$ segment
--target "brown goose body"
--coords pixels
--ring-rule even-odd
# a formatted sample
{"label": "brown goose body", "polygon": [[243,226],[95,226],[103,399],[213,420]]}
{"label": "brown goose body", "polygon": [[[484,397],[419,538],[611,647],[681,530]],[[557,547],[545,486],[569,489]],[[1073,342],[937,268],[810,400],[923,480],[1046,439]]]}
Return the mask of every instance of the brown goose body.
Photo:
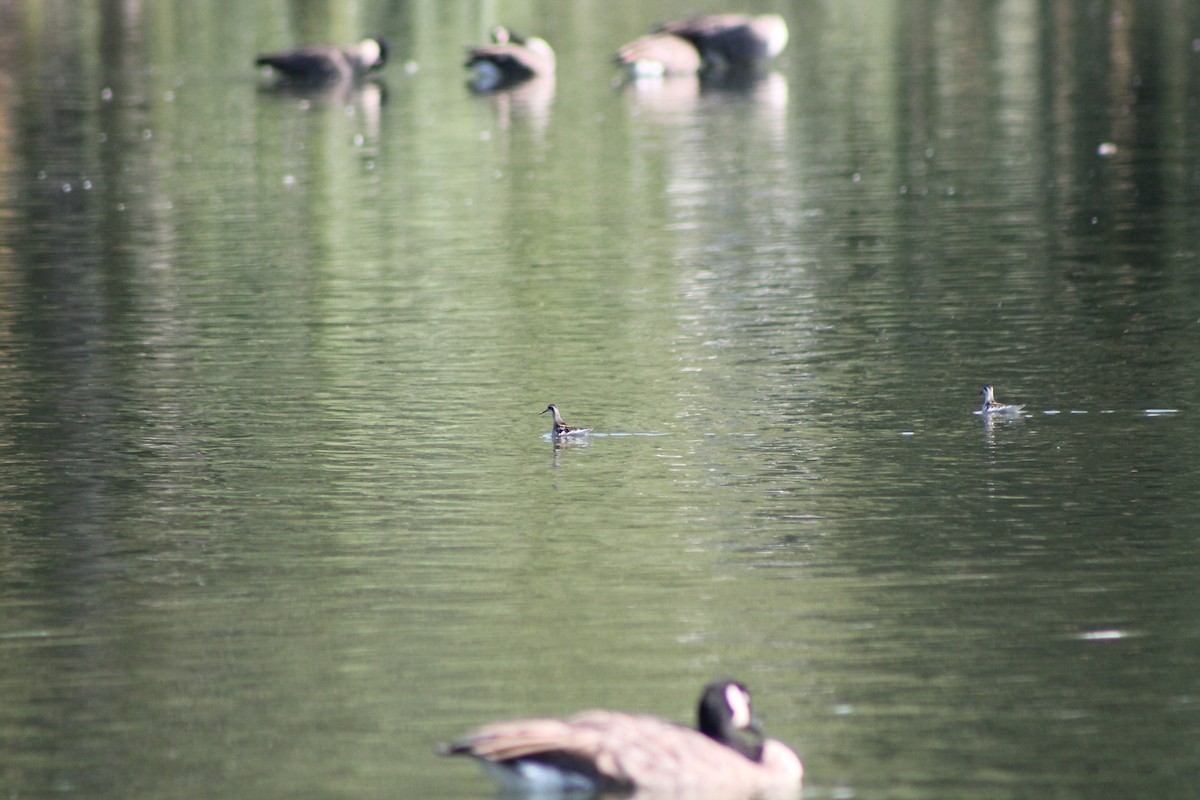
{"label": "brown goose body", "polygon": [[492,32],[493,43],[470,50],[465,66],[473,71],[474,75],[470,85],[477,91],[486,92],[515,85],[531,79],[552,77],[556,70],[556,56],[549,43],[538,37],[523,37],[499,25]]}
{"label": "brown goose body", "polygon": [[[801,786],[803,767],[795,753],[780,741],[767,739],[753,745],[738,736],[738,731],[753,729],[749,715],[748,694],[741,685],[728,680],[710,683],[701,699],[701,726],[716,729],[703,732],[654,717],[603,710],[586,711],[565,719],[543,718],[503,721],[477,727],[442,753],[469,755],[479,760],[498,781],[511,788],[534,788],[564,790],[637,791],[652,793],[702,792],[704,796],[795,796]],[[719,720],[706,719],[705,702],[709,709],[731,696]]]}
{"label": "brown goose body", "polygon": [[690,17],[685,19],[663,23],[656,32],[672,34],[691,42],[701,55],[707,67],[728,67],[734,69],[753,69],[765,61],[778,55],[786,46],[789,36],[786,20],[775,14],[758,15],[716,14]]}
{"label": "brown goose body", "polygon": [[702,67],[701,54],[692,43],[681,37],[668,33],[656,33],[643,36],[621,47],[614,60],[635,77],[663,77],[698,73]]}
{"label": "brown goose body", "polygon": [[256,65],[272,67],[287,83],[323,84],[362,79],[367,73],[382,68],[386,62],[388,50],[386,42],[380,37],[366,39],[356,45],[342,47],[328,46],[313,46],[282,52],[259,55],[256,59]]}

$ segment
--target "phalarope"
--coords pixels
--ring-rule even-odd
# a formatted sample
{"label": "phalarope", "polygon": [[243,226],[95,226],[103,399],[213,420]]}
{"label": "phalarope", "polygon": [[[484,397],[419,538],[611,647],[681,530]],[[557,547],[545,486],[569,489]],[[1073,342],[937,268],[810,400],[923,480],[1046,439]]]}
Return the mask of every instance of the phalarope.
{"label": "phalarope", "polygon": [[987,384],[982,387],[981,392],[983,399],[981,413],[985,415],[992,414],[1018,414],[1023,410],[1024,405],[1000,403],[994,399],[994,391],[991,384]]}
{"label": "phalarope", "polygon": [[541,414],[551,412],[553,416],[552,435],[557,438],[581,436],[592,432],[592,428],[583,428],[569,425],[564,422],[558,408],[554,404],[550,404]]}

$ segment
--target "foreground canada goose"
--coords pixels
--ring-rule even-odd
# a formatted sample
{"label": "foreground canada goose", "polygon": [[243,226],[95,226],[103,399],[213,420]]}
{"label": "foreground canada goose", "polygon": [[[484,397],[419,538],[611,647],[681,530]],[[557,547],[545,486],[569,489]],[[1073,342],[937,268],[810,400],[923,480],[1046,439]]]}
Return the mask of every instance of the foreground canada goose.
{"label": "foreground canada goose", "polygon": [[994,391],[992,385],[989,384],[982,386],[981,393],[983,400],[981,412],[985,415],[992,414],[1020,414],[1024,408],[1025,405],[1007,404],[996,401],[994,397]]}
{"label": "foreground canada goose", "polygon": [[753,743],[741,737],[743,732],[759,735],[751,714],[750,695],[743,685],[731,680],[714,680],[704,688],[699,705],[697,730],[652,717],[605,710],[586,711],[566,719],[527,719],[496,722],[473,729],[462,740],[442,747],[442,755],[472,755],[504,788],[528,791],[639,791],[681,793],[702,792],[704,796],[795,796],[801,785],[803,770],[796,753],[779,741],[765,738]]}
{"label": "foreground canada goose", "polygon": [[385,39],[379,37],[365,39],[356,45],[342,47],[328,46],[312,46],[284,52],[259,55],[256,60],[256,65],[273,67],[287,82],[310,84],[325,84],[343,81],[361,80],[368,72],[382,68],[387,61],[388,49]]}
{"label": "foreground canada goose", "polygon": [[753,15],[719,14],[696,16],[661,24],[656,32],[672,34],[691,42],[700,53],[707,68],[726,67],[737,70],[754,69],[764,61],[778,55],[786,46],[789,36],[786,20],[776,14]]}
{"label": "foreground canada goose", "polygon": [[621,47],[614,59],[616,63],[625,68],[632,78],[656,78],[699,73],[702,67],[702,59],[696,47],[686,39],[669,33],[657,33],[643,36]]}
{"label": "foreground canada goose", "polygon": [[548,42],[538,37],[524,37],[498,25],[492,32],[493,43],[470,50],[465,66],[473,71],[474,75],[470,85],[476,91],[485,92],[513,85],[532,78],[553,76],[556,69],[556,56]]}
{"label": "foreground canada goose", "polygon": [[582,436],[591,433],[593,429],[568,425],[563,420],[560,412],[556,405],[551,404],[540,414],[551,413],[553,417],[551,434],[556,438]]}

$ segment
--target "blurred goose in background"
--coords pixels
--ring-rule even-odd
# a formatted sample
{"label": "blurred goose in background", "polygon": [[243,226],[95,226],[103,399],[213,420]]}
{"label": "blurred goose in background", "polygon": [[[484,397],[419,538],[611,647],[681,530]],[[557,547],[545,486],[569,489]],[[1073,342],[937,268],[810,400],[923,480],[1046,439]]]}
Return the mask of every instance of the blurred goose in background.
{"label": "blurred goose in background", "polygon": [[695,16],[680,20],[663,23],[655,32],[674,35],[691,42],[700,54],[706,68],[727,68],[737,70],[753,69],[782,52],[790,37],[785,19],[777,14],[751,15],[719,14]]}
{"label": "blurred goose in background", "polygon": [[994,414],[1019,414],[1024,409],[1024,405],[1007,404],[996,401],[994,397],[994,390],[992,384],[987,384],[982,387],[981,392],[983,399],[981,413],[985,415]]}
{"label": "blurred goose in background", "polygon": [[553,76],[556,68],[556,56],[548,42],[538,37],[523,37],[502,26],[498,26],[492,31],[493,44],[470,50],[465,66],[474,72],[470,85],[475,91],[486,92],[512,85],[537,77]]}
{"label": "blurred goose in background", "polygon": [[366,38],[356,45],[342,47],[332,46],[311,46],[283,52],[259,55],[255,64],[273,68],[284,81],[296,84],[317,85],[359,80],[372,71],[382,68],[387,61],[388,49],[386,42],[382,37]]}
{"label": "blurred goose in background", "polygon": [[[797,796],[804,772],[798,756],[781,741],[761,738],[751,713],[750,696],[744,685],[732,680],[715,680],[704,688],[699,705],[697,730],[652,717],[605,710],[586,711],[565,719],[540,718],[496,722],[475,728],[457,742],[441,747],[442,755],[469,755],[479,760],[487,772],[506,789],[528,792],[614,791],[726,797]],[[749,731],[759,740],[751,742],[741,736]]]}
{"label": "blurred goose in background", "polygon": [[700,71],[703,64],[700,53],[692,43],[681,37],[667,33],[657,33],[643,36],[621,47],[614,59],[616,63],[623,67],[631,78],[655,78],[694,74]]}

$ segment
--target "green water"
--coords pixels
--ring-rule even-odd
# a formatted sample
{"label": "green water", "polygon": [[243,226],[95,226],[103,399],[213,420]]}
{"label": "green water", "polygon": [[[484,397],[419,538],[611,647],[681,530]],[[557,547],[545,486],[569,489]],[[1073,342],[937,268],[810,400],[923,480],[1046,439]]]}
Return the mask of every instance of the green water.
{"label": "green water", "polygon": [[[0,3],[0,767],[0,797],[490,797],[490,784],[469,764],[437,759],[434,745],[485,719],[608,706],[690,720],[699,686],[717,674],[745,680],[768,730],[801,753],[808,797],[964,798],[1190,796],[1200,773],[1200,656],[1196,374],[1200,340],[1196,16],[1189,7],[768,3],[792,25],[790,49],[757,84],[730,89],[685,82],[617,88],[606,58],[659,19],[724,5],[611,3],[69,3]],[[360,92],[276,93],[251,66],[255,53],[307,41],[350,41],[375,30],[389,37],[395,57],[380,79]],[[462,50],[502,20],[559,48],[557,81],[481,97],[466,90]],[[1029,417],[991,425],[973,413],[984,381]],[[548,440],[547,402],[598,435],[559,449]]]}

